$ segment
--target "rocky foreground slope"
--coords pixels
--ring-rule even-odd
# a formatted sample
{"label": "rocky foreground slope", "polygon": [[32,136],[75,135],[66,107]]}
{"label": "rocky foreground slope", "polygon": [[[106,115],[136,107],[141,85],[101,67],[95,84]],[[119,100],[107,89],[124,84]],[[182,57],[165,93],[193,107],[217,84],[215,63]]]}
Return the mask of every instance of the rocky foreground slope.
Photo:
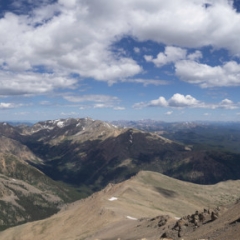
{"label": "rocky foreground slope", "polygon": [[[206,215],[204,222],[200,222],[196,225],[192,220],[186,220],[186,225],[182,226],[182,239],[186,240],[207,239],[237,239],[236,231],[239,235],[239,227],[240,207],[239,203],[235,205],[236,200],[240,197],[239,189],[240,185],[240,181],[229,181],[213,185],[204,186],[180,181],[157,173],[149,172],[140,172],[137,176],[118,184],[111,184],[101,191],[96,193],[85,199],[66,206],[58,213],[47,219],[21,225],[7,230],[0,233],[0,239],[9,240],[15,239],[22,240],[42,239],[49,240],[54,239],[63,240],[67,239],[69,240],[86,239],[90,240],[99,239],[125,239],[147,239],[152,240],[167,237],[170,239],[178,239],[179,229],[178,225],[179,219],[184,216],[193,215],[197,211],[201,212],[205,208],[212,212],[216,207],[219,212],[216,220],[212,221],[211,215]],[[224,236],[231,236],[234,238],[219,238],[220,234],[225,234]]]}

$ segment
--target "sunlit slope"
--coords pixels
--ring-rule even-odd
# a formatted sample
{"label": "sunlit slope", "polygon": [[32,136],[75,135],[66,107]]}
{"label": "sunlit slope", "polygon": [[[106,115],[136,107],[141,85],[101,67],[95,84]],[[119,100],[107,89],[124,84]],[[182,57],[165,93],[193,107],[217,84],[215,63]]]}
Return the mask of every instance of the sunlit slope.
{"label": "sunlit slope", "polygon": [[141,219],[164,214],[169,214],[172,218],[186,215],[201,209],[211,207],[218,205],[234,203],[240,194],[238,190],[240,186],[240,181],[231,181],[220,183],[215,185],[203,186],[181,181],[167,177],[158,173],[143,171],[136,176],[124,182],[114,185],[110,184],[103,190],[94,194],[86,199],[74,203],[68,206],[57,214],[47,219],[18,226],[0,233],[0,238],[5,240],[16,239],[20,240],[45,239],[96,239],[100,236],[116,237],[113,226],[118,229],[117,233],[123,235],[132,227],[136,226]]}

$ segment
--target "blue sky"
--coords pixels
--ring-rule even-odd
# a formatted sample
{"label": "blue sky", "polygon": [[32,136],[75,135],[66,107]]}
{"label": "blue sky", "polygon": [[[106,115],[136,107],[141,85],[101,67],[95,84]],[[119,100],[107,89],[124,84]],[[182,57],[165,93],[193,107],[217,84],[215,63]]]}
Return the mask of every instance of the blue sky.
{"label": "blue sky", "polygon": [[216,121],[240,121],[240,115],[240,6],[239,1],[217,0],[148,0],[87,0],[42,0],[38,1],[28,0],[0,0],[0,121],[33,121],[73,117],[87,117],[104,120],[127,120],[150,119],[169,121],[192,121],[197,120]]}

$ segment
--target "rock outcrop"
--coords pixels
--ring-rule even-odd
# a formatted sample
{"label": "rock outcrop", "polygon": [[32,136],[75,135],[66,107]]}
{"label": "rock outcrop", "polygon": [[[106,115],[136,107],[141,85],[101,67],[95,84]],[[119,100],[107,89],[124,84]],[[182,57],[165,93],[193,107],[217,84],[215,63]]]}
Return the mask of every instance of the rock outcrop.
{"label": "rock outcrop", "polygon": [[216,220],[220,214],[224,211],[222,208],[217,207],[217,208],[212,210],[208,209],[209,210],[204,209],[202,212],[196,211],[194,214],[185,216],[176,221],[172,228],[170,225],[167,230],[161,235],[161,239],[167,238],[172,239],[177,239],[185,236],[190,234],[198,228],[200,228],[205,224],[209,223]]}

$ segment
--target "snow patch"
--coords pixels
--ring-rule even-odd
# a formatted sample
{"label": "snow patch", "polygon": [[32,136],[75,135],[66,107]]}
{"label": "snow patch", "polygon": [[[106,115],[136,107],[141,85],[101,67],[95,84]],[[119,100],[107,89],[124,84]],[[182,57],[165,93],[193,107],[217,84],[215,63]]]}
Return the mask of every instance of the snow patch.
{"label": "snow patch", "polygon": [[56,123],[60,122],[60,119],[55,119],[57,120],[52,120],[53,125],[54,124],[58,124]]}
{"label": "snow patch", "polygon": [[64,126],[64,122],[63,121],[59,121],[58,123],[57,121],[57,125],[59,128],[63,128]]}
{"label": "snow patch", "polygon": [[80,131],[73,136],[76,136],[80,135],[85,131],[85,127],[83,127],[81,131]]}
{"label": "snow patch", "polygon": [[139,219],[129,216],[127,216],[125,217],[131,220],[137,220]]}
{"label": "snow patch", "polygon": [[45,125],[40,128],[42,129],[47,129],[51,130],[55,127],[50,127],[49,125]]}
{"label": "snow patch", "polygon": [[133,143],[133,138],[132,134],[128,137],[130,138],[129,141],[131,143]]}
{"label": "snow patch", "polygon": [[104,123],[104,127],[105,126],[109,128],[111,128],[111,127],[108,123]]}
{"label": "snow patch", "polygon": [[81,123],[77,123],[79,124],[76,124],[76,127],[81,126]]}
{"label": "snow patch", "polygon": [[118,198],[114,197],[112,197],[107,200],[112,201],[118,200]]}
{"label": "snow patch", "polygon": [[49,130],[51,130],[55,127],[51,127],[47,125],[39,125],[41,126],[36,126],[39,128],[32,129],[31,132],[34,133],[38,132],[39,131],[44,129]]}

